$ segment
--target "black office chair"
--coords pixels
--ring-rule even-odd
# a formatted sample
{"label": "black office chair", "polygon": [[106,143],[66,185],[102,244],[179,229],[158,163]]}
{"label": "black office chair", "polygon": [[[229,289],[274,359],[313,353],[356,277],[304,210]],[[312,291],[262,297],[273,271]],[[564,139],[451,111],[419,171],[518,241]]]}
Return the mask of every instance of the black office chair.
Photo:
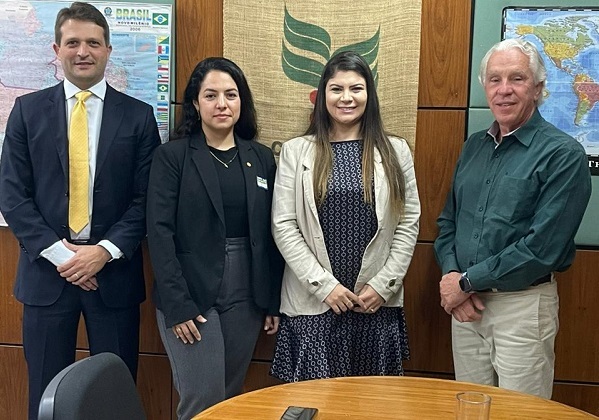
{"label": "black office chair", "polygon": [[67,367],[54,377],[43,393],[39,407],[38,420],[145,420],[146,418],[134,381],[125,363],[116,355],[112,353],[101,353],[76,362]]}

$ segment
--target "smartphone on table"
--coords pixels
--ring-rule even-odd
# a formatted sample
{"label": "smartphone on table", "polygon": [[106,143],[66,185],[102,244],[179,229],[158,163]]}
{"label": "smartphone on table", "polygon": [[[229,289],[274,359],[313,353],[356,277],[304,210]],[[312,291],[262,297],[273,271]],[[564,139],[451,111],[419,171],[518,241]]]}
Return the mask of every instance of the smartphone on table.
{"label": "smartphone on table", "polygon": [[319,409],[314,408],[293,406],[289,406],[283,414],[280,420],[310,420],[315,419]]}

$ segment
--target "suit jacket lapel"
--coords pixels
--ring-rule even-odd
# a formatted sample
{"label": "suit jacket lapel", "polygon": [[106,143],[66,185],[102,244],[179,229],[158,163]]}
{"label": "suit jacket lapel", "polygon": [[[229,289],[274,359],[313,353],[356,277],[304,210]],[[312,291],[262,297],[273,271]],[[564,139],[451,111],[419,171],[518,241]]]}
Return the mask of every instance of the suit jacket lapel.
{"label": "suit jacket lapel", "polygon": [[54,141],[65,178],[68,174],[68,135],[67,128],[66,101],[63,82],[62,82],[54,87],[54,91],[50,95],[44,111],[42,115],[47,116],[51,126],[53,126],[57,121],[57,126],[54,132]]}
{"label": "suit jacket lapel", "polygon": [[98,145],[96,161],[96,177],[101,173],[101,169],[108,155],[108,153],[114,140],[123,116],[123,103],[121,98],[113,88],[107,85],[106,95],[104,100],[101,126]]}
{"label": "suit jacket lapel", "polygon": [[252,150],[250,142],[245,140],[240,140],[236,135],[236,143],[238,147],[240,161],[244,175],[249,221],[254,220],[253,215],[256,194],[257,180],[257,175],[256,168],[259,163],[256,159],[256,155]]}
{"label": "suit jacket lapel", "polygon": [[191,159],[194,163],[207,192],[210,200],[215,209],[222,224],[225,225],[224,209],[218,176],[203,133],[198,136],[192,136],[189,141]]}

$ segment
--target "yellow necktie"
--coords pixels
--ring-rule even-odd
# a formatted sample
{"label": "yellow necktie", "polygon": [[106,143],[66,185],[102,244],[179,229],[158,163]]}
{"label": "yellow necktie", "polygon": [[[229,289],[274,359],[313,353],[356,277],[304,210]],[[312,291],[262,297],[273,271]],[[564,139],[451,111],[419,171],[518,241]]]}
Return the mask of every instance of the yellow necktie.
{"label": "yellow necktie", "polygon": [[81,91],[75,95],[77,101],[72,111],[69,132],[69,227],[76,233],[80,232],[85,226],[89,224],[89,156],[87,112],[85,102],[92,94],[90,91]]}

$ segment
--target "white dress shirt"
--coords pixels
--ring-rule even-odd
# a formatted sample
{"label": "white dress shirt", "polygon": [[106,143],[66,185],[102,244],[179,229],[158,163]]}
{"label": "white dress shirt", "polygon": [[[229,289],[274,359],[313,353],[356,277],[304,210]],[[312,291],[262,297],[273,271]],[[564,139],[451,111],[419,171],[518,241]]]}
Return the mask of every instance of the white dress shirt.
{"label": "white dress shirt", "polygon": [[[86,226],[78,234],[71,230],[71,239],[78,240],[84,241],[90,239],[91,227],[91,220],[93,212],[93,196],[97,154],[103,111],[104,100],[106,92],[107,86],[105,79],[102,80],[88,89],[92,94],[85,103],[87,112],[89,143],[89,217],[90,223]],[[39,254],[50,261],[56,266],[61,265],[73,256],[74,252],[69,250],[60,240],[43,251]],[[82,90],[66,79],[65,78],[64,85],[66,102],[67,128],[70,124],[71,114],[77,100],[75,95]],[[107,240],[101,240],[98,244],[107,250],[111,255],[112,259],[122,258],[123,254],[117,246]]]}

